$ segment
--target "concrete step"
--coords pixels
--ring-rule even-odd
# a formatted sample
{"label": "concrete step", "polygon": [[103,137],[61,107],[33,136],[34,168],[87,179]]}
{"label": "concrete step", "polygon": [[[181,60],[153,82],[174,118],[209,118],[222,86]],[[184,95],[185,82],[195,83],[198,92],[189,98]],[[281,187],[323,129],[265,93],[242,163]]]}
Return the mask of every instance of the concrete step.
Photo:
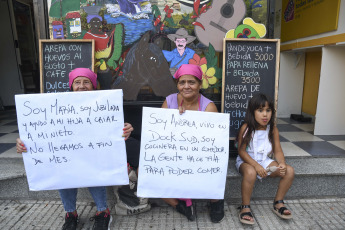
{"label": "concrete step", "polygon": [[[345,185],[345,158],[341,157],[287,157],[286,160],[287,164],[291,165],[295,170],[295,179],[289,191],[285,197],[289,199],[298,199],[302,197],[315,198],[321,198],[334,196],[335,197],[345,197],[345,192],[343,189]],[[231,159],[229,162],[228,179],[227,177],[225,199],[228,200],[236,200],[241,198],[241,175],[236,171],[235,164],[235,159]],[[254,191],[252,195],[253,199],[273,199],[278,188],[279,178],[269,178],[261,180],[263,181],[261,183],[258,179],[255,185]]]}
{"label": "concrete step", "polygon": [[[288,157],[286,160],[288,164],[294,167],[295,171],[295,180],[290,190],[286,196],[289,199],[298,199],[302,197],[314,198],[337,197],[345,197],[345,193],[343,189],[345,186],[345,158],[334,157],[330,158],[321,157],[317,158],[313,157]],[[41,199],[50,200],[59,199],[59,195],[57,191],[38,191],[40,192],[29,191],[23,162],[21,158],[2,158],[0,161],[0,199]],[[238,201],[241,197],[241,175],[236,171],[235,164],[235,158],[230,158],[226,186],[225,199],[228,201]],[[257,180],[252,197],[255,199],[273,199],[278,186],[279,178],[268,178],[261,181]],[[78,193],[78,200],[92,200],[92,199],[87,189],[80,189]],[[108,200],[115,200],[114,192],[117,187],[108,187]],[[161,204],[156,198],[156,203]]]}

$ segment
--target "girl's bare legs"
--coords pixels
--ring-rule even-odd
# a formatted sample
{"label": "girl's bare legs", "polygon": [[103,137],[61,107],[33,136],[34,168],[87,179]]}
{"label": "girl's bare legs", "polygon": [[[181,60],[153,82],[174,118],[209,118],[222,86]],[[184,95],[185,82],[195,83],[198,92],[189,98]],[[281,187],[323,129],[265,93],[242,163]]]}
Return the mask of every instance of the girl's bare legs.
{"label": "girl's bare legs", "polygon": [[[242,163],[239,170],[243,177],[242,180],[241,189],[242,201],[242,205],[250,205],[251,196],[252,194],[256,179],[257,175],[256,171],[254,167],[247,163]],[[247,216],[243,216],[243,220],[244,219],[251,221],[254,221],[253,217]],[[252,211],[249,208],[245,208],[240,211],[240,213],[248,212]]]}
{"label": "girl's bare legs", "polygon": [[[294,179],[294,170],[290,165],[286,165],[286,171],[285,175],[281,175],[279,169],[271,174],[270,177],[281,177],[278,188],[275,198],[275,201],[282,200],[283,200],[286,194],[290,188]],[[283,203],[279,203],[274,206],[278,209],[284,206],[284,204]],[[278,166],[278,163],[275,161],[268,166]],[[284,213],[285,215],[289,215],[292,213],[288,210],[285,210]]]}

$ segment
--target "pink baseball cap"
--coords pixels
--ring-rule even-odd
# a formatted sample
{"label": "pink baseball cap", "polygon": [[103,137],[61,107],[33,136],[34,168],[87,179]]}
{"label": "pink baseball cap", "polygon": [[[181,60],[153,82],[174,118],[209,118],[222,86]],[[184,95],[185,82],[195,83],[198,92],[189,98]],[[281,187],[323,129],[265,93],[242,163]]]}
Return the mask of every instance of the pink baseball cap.
{"label": "pink baseball cap", "polygon": [[182,64],[176,72],[175,71],[174,78],[176,79],[180,78],[183,75],[188,75],[186,74],[192,75],[199,79],[200,80],[202,80],[202,77],[203,73],[200,66],[192,64]]}
{"label": "pink baseball cap", "polygon": [[89,78],[95,90],[97,87],[97,74],[94,73],[94,72],[87,68],[76,68],[70,72],[69,75],[69,88],[71,89],[73,82],[77,77],[84,77]]}

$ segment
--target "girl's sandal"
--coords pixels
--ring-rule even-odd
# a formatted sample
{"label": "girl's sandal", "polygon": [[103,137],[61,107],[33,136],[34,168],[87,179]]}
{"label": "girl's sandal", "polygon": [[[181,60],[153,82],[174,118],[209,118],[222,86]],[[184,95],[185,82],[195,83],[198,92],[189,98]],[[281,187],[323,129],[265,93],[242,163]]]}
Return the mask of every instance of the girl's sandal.
{"label": "girl's sandal", "polygon": [[284,211],[289,209],[287,209],[287,208],[283,206],[284,207],[279,208],[279,209],[275,207],[276,204],[283,203],[284,205],[284,201],[282,200],[277,200],[279,201],[274,201],[273,206],[273,212],[279,217],[283,219],[290,219],[292,218],[292,214],[284,214]]}
{"label": "girl's sandal", "polygon": [[[239,213],[239,219],[241,223],[249,225],[254,225],[255,223],[254,217],[253,216],[251,212],[246,212],[242,213]],[[245,208],[250,208],[250,205],[242,205],[237,209],[240,209],[240,211]],[[253,220],[251,221],[243,218],[244,216],[248,216],[252,218]]]}

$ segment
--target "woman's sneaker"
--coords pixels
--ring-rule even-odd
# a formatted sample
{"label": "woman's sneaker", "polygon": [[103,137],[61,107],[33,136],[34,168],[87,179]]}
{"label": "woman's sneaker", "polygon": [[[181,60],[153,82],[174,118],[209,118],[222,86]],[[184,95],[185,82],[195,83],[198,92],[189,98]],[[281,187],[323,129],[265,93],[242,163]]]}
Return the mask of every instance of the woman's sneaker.
{"label": "woman's sneaker", "polygon": [[210,217],[212,222],[215,223],[219,223],[223,220],[224,216],[224,200],[219,200],[215,202],[210,202]]}
{"label": "woman's sneaker", "polygon": [[178,199],[178,204],[176,206],[176,210],[180,213],[186,216],[188,220],[193,221],[194,221],[196,217],[195,218],[195,213],[194,206],[192,205],[188,207],[187,206],[185,201],[179,200]]}
{"label": "woman's sneaker", "polygon": [[62,230],[76,230],[78,222],[78,215],[74,215],[74,213],[72,212],[67,212],[65,216],[65,222],[62,228]]}
{"label": "woman's sneaker", "polygon": [[108,209],[105,211],[100,213],[95,215],[95,216],[90,218],[91,222],[92,221],[94,220],[95,222],[92,229],[95,230],[110,230],[110,225],[112,221],[112,215],[111,217],[110,213]]}
{"label": "woman's sneaker", "polygon": [[134,170],[130,168],[129,171],[129,185],[125,185],[118,188],[118,189],[115,193],[117,199],[117,203],[115,205],[115,211],[117,215],[131,215],[138,214],[149,211],[151,209],[151,205],[149,202],[148,198],[142,198],[137,196],[137,176]]}

